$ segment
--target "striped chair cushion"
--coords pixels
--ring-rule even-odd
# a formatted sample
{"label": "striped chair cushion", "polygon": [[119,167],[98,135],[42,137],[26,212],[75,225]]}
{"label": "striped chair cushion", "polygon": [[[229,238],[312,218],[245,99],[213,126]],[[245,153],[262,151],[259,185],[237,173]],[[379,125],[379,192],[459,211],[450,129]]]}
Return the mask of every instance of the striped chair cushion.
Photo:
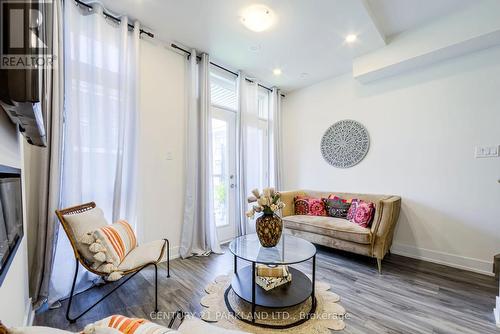
{"label": "striped chair cushion", "polygon": [[97,243],[103,246],[103,248],[90,250],[100,250],[105,254],[106,258],[104,262],[110,263],[117,267],[131,250],[137,247],[137,240],[134,232],[131,226],[125,220],[121,220],[113,224],[103,227],[102,227],[94,231],[93,235]]}
{"label": "striped chair cushion", "polygon": [[112,328],[124,334],[170,334],[179,333],[179,332],[169,328],[155,324],[145,319],[131,318],[119,315],[114,315],[96,322],[93,324],[89,325],[85,328],[83,333],[86,334],[99,333],[99,329],[104,328]]}

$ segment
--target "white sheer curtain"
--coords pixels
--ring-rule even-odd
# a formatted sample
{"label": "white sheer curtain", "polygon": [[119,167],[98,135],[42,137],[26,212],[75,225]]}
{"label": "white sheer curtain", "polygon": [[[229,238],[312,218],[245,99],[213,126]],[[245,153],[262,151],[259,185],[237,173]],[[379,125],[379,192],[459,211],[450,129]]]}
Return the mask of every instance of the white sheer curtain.
{"label": "white sheer curtain", "polygon": [[259,86],[257,82],[251,82],[247,81],[244,74],[240,73],[238,80],[239,106],[237,140],[237,163],[238,201],[237,234],[242,235],[255,232],[254,220],[248,219],[245,214],[248,208],[247,198],[253,189],[272,186],[281,191],[282,184],[281,159],[282,150],[281,93],[276,87],[269,93],[262,88],[260,95],[261,99],[259,108]]}
{"label": "white sheer curtain", "polygon": [[261,186],[262,182],[260,173],[262,156],[260,156],[261,148],[258,146],[262,139],[259,132],[258,88],[257,82],[248,82],[245,78],[244,74],[240,73],[238,80],[239,108],[238,118],[237,159],[237,178],[239,186],[238,189],[238,203],[239,221],[237,225],[237,235],[244,235],[255,231],[255,227],[252,220],[248,219],[245,215],[248,207],[247,198],[252,190]]}
{"label": "white sheer curtain", "polygon": [[280,191],[283,190],[282,177],[282,98],[280,90],[274,87],[271,93],[271,98],[268,124],[269,130],[269,166],[270,186]]}
{"label": "white sheer curtain", "polygon": [[[65,34],[65,109],[63,164],[61,194],[61,206],[65,207],[93,201],[104,211],[109,223],[121,218],[136,226],[135,198],[136,190],[136,152],[138,124],[138,95],[137,78],[139,55],[139,26],[136,22],[133,31],[129,30],[127,17],[122,17],[120,25],[105,19],[102,14],[103,8],[99,5],[95,5],[92,11],[80,8],[71,1],[65,4],[64,26]],[[75,262],[70,245],[62,229],[59,233],[49,293],[49,304],[69,295],[74,271]],[[77,290],[82,290],[89,286],[93,277],[80,268]]]}
{"label": "white sheer curtain", "polygon": [[186,142],[187,146],[186,171],[186,186],[184,216],[181,238],[180,255],[184,258],[191,256],[203,256],[212,253],[222,253],[217,236],[213,206],[212,153],[212,147],[211,118],[209,58],[208,54],[202,54],[198,65],[196,50],[192,50],[189,62],[188,89],[187,132]]}

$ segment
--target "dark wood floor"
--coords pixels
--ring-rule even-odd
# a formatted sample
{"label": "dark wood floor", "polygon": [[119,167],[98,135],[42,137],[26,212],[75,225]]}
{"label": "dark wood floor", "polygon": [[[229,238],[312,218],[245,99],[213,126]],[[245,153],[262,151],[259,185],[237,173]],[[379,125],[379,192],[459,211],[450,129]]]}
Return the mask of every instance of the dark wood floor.
{"label": "dark wood floor", "polygon": [[[499,333],[494,324],[493,311],[495,297],[498,293],[498,283],[491,277],[394,255],[389,255],[383,263],[383,275],[377,273],[375,260],[323,248],[318,248],[317,279],[331,283],[333,291],[341,296],[341,304],[346,308],[349,317],[344,333],[453,333],[474,334]],[[162,276],[159,290],[160,310],[167,313],[182,309],[186,311],[198,312],[202,309],[199,304],[205,285],[213,280],[217,275],[229,273],[232,268],[232,258],[227,248],[225,254],[184,260],[176,259],[171,262],[171,279],[166,279],[165,266],[160,272]],[[154,306],[153,268],[140,274],[130,281],[112,297],[104,302],[72,326],[65,319],[66,301],[61,309],[41,311],[36,315],[35,324],[73,330],[80,330],[88,323],[113,314],[148,318]],[[91,299],[99,296],[110,287],[106,286],[85,292],[77,297],[75,306],[89,305]],[[157,320],[158,323],[168,324],[168,320]]]}

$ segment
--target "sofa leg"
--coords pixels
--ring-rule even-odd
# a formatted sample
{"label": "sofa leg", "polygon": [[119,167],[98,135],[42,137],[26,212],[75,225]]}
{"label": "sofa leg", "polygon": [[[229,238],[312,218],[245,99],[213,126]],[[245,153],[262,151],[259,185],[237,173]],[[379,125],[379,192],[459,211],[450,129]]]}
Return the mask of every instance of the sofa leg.
{"label": "sofa leg", "polygon": [[382,272],[382,259],[377,258],[377,263],[379,274],[383,273]]}

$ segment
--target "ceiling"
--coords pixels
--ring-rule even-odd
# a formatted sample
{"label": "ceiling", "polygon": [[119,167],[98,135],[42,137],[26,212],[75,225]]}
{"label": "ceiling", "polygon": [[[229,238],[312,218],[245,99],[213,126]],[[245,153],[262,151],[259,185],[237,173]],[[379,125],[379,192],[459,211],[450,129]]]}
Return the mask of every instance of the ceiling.
{"label": "ceiling", "polygon": [[[240,10],[256,2],[244,0],[101,0],[105,7],[112,11],[137,19],[154,32],[157,38],[168,43],[173,42],[202,51],[208,52],[217,63],[235,70],[240,70],[268,85],[275,85],[288,92],[334,76],[351,71],[353,58],[384,46],[384,37],[399,33],[436,17],[450,13],[475,0],[268,0],[257,1],[273,9],[277,17],[277,21],[268,31],[257,33],[246,29],[240,22]],[[352,33],[358,34],[358,41],[352,45],[347,45],[344,41],[345,36]],[[272,74],[273,68],[282,68],[282,73],[279,77]]]}
{"label": "ceiling", "polygon": [[379,27],[386,36],[393,36],[416,27],[421,26],[429,22],[450,14],[473,4],[477,4],[479,0],[367,0],[368,4],[377,20]]}

